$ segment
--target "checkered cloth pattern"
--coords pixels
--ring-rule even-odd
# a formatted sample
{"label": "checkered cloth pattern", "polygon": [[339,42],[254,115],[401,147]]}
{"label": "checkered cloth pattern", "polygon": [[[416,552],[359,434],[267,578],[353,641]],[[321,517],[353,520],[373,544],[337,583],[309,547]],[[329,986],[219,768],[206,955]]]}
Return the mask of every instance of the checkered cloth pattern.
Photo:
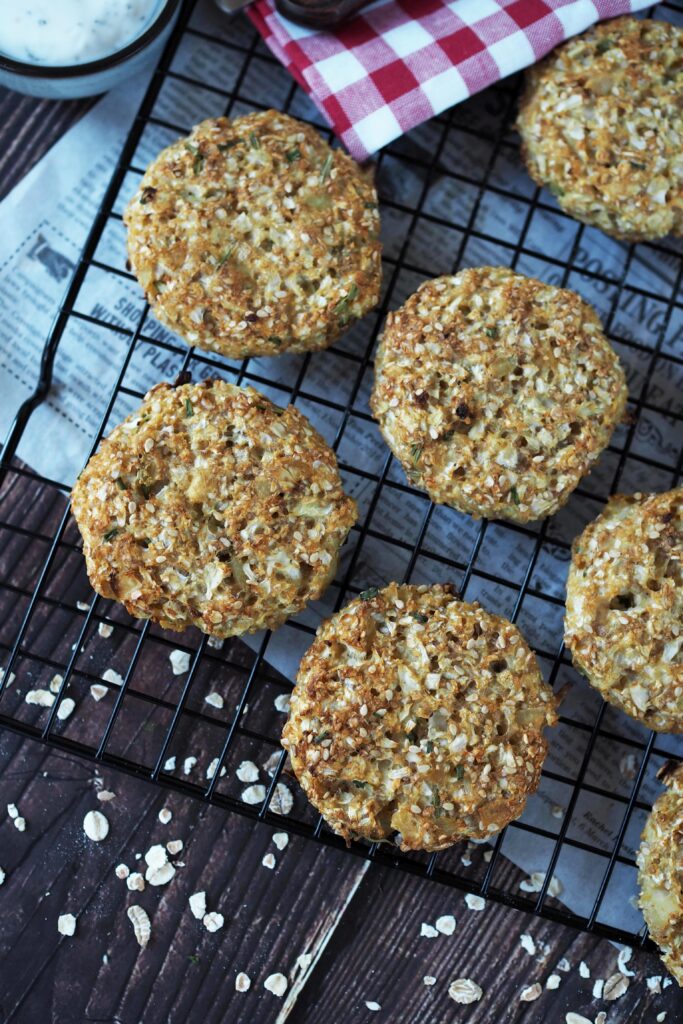
{"label": "checkered cloth pattern", "polygon": [[256,0],[247,13],[267,44],[314,101],[352,155],[361,161],[410,129],[504,77],[539,60],[556,45],[600,20],[651,6],[646,0],[433,0],[377,0],[333,32],[314,30],[296,24],[277,14],[271,0]]}

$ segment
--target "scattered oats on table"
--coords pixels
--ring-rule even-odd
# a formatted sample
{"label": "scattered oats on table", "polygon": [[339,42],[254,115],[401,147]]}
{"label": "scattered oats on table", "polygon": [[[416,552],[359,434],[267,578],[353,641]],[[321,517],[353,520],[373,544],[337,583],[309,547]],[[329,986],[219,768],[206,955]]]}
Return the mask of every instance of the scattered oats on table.
{"label": "scattered oats on table", "polygon": [[456,924],[456,918],[452,915],[444,915],[437,918],[435,924],[436,930],[443,935],[451,935],[455,932]]}
{"label": "scattered oats on table", "polygon": [[476,894],[467,893],[464,898],[466,904],[469,910],[474,911],[483,911],[486,906],[486,902],[484,898]]}
{"label": "scattered oats on table", "polygon": [[415,486],[425,489],[433,501],[450,505],[475,517],[498,518],[524,523],[552,515],[563,505],[602,452],[625,411],[627,393],[625,375],[595,310],[576,293],[500,267],[479,267],[424,282],[399,309],[388,315],[377,352],[371,407],[385,440]]}
{"label": "scattered oats on table", "polygon": [[109,832],[109,822],[102,812],[92,810],[86,813],[83,823],[83,828],[86,835],[92,842],[99,842],[104,840],[107,836]]}
{"label": "scattered oats on table", "polygon": [[538,999],[542,993],[542,986],[538,983],[533,983],[533,984],[522,989],[519,998],[521,1002],[532,1002]]}
{"label": "scattered oats on table", "polygon": [[267,868],[271,870],[275,868],[276,864],[276,859],[272,853],[267,853],[262,859],[262,865]]}
{"label": "scattered oats on table", "polygon": [[75,708],[75,702],[72,698],[64,697],[57,708],[56,716],[58,720],[63,721],[67,720],[73,712]]}
{"label": "scattered oats on table", "polygon": [[427,923],[421,923],[420,937],[437,938],[439,933],[435,927]]}
{"label": "scattered oats on table", "polygon": [[139,945],[143,948],[148,944],[151,936],[151,923],[147,912],[141,907],[137,905],[132,905],[127,910],[127,915],[133,926],[135,937]]}
{"label": "scattered oats on table", "polygon": [[479,1001],[482,997],[483,991],[479,985],[470,979],[464,978],[453,980],[449,986],[448,993],[449,997],[459,1004],[470,1004]]}
{"label": "scattered oats on table", "polygon": [[289,837],[287,833],[283,832],[278,832],[273,834],[272,839],[273,842],[280,851],[284,850],[287,845],[289,841]]}
{"label": "scattered oats on table", "polygon": [[554,49],[548,57],[528,70],[517,125],[523,141],[523,156],[533,180],[551,190],[564,212],[615,237],[634,241],[683,234],[683,182],[680,141],[683,136],[683,113],[680,102],[680,67],[683,60],[683,29],[663,21],[622,17],[595,26]]}
{"label": "scattered oats on table", "polygon": [[202,920],[206,913],[206,895],[205,891],[200,891],[189,896],[189,906],[194,917],[199,920]]}
{"label": "scattered oats on table", "polygon": [[267,110],[229,120],[222,117],[202,121],[189,135],[164,149],[148,168],[124,214],[130,262],[156,317],[190,344],[234,358],[316,350],[329,346],[379,301],[381,278],[378,203],[371,176],[340,149],[331,149],[315,129],[281,112]]}
{"label": "scattered oats on table", "polygon": [[486,839],[522,813],[528,795],[536,789],[547,746],[542,730],[556,721],[553,691],[543,682],[535,657],[514,625],[456,597],[450,585],[418,586],[394,584],[365,592],[322,625],[302,661],[282,739],[296,775],[311,803],[321,812],[332,829],[346,839],[363,838],[376,841],[397,833],[401,850],[441,850],[466,837]]}
{"label": "scattered oats on table", "polygon": [[630,983],[628,978],[618,972],[613,974],[605,980],[602,994],[605,1001],[612,1001],[622,997],[628,989]]}
{"label": "scattered oats on table", "polygon": [[146,396],[140,408],[124,420],[101,444],[72,490],[72,509],[83,538],[87,570],[93,587],[103,596],[120,601],[133,617],[153,620],[167,629],[181,631],[193,624],[206,633],[227,637],[276,627],[322,595],[335,574],[339,550],[357,517],[356,503],[344,493],[335,455],[302,413],[292,405],[281,409],[255,390],[216,379],[194,384],[157,384]]}
{"label": "scattered oats on table", "polygon": [[241,782],[248,783],[257,782],[259,777],[259,771],[257,766],[253,761],[245,760],[240,763],[236,771],[236,776]]}
{"label": "scattered oats on table", "polygon": [[163,807],[159,812],[158,817],[159,821],[163,824],[167,824],[171,821],[173,816],[171,811],[168,807]]}
{"label": "scattered oats on table", "polygon": [[263,802],[266,795],[266,788],[262,785],[250,785],[241,793],[241,798],[246,804],[255,805]]}
{"label": "scattered oats on table", "polygon": [[216,932],[222,928],[224,924],[224,917],[221,913],[214,911],[205,914],[202,919],[202,922],[207,931],[212,932]]}
{"label": "scattered oats on table", "polygon": [[169,659],[172,669],[174,675],[179,675],[187,673],[189,671],[191,659],[189,653],[179,649],[175,649],[169,653]]}
{"label": "scattered oats on table", "polygon": [[567,585],[565,639],[574,663],[606,700],[653,730],[683,733],[683,514],[683,487],[661,493],[612,496],[603,512],[574,541]]}
{"label": "scattered oats on table", "polygon": [[75,935],[77,919],[73,914],[69,913],[58,916],[57,926],[59,934],[70,937]]}
{"label": "scattered oats on table", "polygon": [[286,976],[281,973],[275,973],[268,976],[264,982],[264,988],[276,996],[280,998],[285,994],[288,984]]}
{"label": "scattered oats on table", "polygon": [[245,972],[239,972],[236,977],[235,982],[235,989],[239,992],[244,992],[248,991],[251,985],[251,979]]}
{"label": "scattered oats on table", "polygon": [[108,667],[102,674],[102,679],[106,682],[108,682],[118,687],[122,686],[124,681],[122,675],[113,669]]}

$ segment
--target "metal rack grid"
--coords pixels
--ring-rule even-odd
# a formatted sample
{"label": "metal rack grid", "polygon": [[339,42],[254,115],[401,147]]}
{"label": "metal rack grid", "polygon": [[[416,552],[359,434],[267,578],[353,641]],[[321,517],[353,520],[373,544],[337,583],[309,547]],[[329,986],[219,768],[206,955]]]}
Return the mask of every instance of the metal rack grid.
{"label": "metal rack grid", "polygon": [[[119,199],[128,176],[140,176],[135,154],[148,127],[182,135],[190,126],[158,115],[156,103],[168,83],[209,95],[215,114],[258,109],[250,75],[256,65],[276,78],[281,69],[245,22],[225,39],[193,21],[194,2],[186,4],[139,111],[48,340],[35,393],[19,410],[0,460],[0,663],[5,669],[0,691],[0,724],[21,734],[332,846],[343,847],[290,782],[278,739],[283,718],[272,706],[292,685],[274,666],[279,660],[271,634],[260,635],[256,648],[234,639],[218,647],[195,631],[179,637],[135,620],[88,590],[78,536],[66,506],[69,484],[36,473],[15,457],[33,412],[46,402],[61,341],[72,323],[89,326],[122,357],[93,445],[116,423],[120,399],[137,401],[143,394],[128,382],[132,365],[151,346],[179,370],[222,375],[268,390],[276,400],[295,402],[320,425],[338,453],[342,474],[361,504],[361,517],[347,544],[348,555],[331,590],[336,608],[369,583],[382,581],[366,551],[388,551],[406,579],[452,579],[465,598],[477,597],[530,632],[547,679],[558,688],[572,673],[561,643],[562,592],[543,568],[548,559],[565,564],[577,521],[561,515],[536,526],[474,522],[453,511],[434,507],[407,482],[385,448],[371,470],[353,464],[353,432],[375,430],[363,398],[376,337],[386,310],[397,305],[417,281],[467,265],[474,251],[494,254],[496,261],[602,296],[604,325],[630,369],[630,424],[616,435],[597,472],[582,482],[570,503],[588,522],[610,493],[635,481],[662,490],[680,481],[683,453],[670,445],[655,455],[643,440],[662,422],[680,443],[683,407],[663,391],[660,374],[675,381],[683,369],[683,349],[671,336],[683,312],[681,247],[668,240],[640,247],[619,245],[619,275],[592,258],[594,235],[559,212],[551,197],[526,181],[520,188],[505,176],[518,151],[511,129],[519,81],[507,80],[387,148],[377,159],[383,220],[398,226],[385,253],[385,285],[381,308],[330,352],[294,359],[287,379],[273,382],[262,360],[232,364],[151,331],[148,306],[142,306],[130,328],[77,308],[91,271],[131,279],[126,269],[100,258],[100,244],[110,227],[121,226]],[[636,815],[649,809],[640,787],[662,759],[676,756],[669,737],[624,728],[624,720],[575,679],[580,702],[561,714],[561,727],[580,752],[571,775],[545,767],[543,781],[567,791],[555,828],[541,827],[524,816],[498,836],[491,850],[457,848],[434,856],[404,855],[384,844],[351,846],[354,854],[621,941],[648,945],[646,928],[625,929],[602,914],[617,872],[634,873],[634,859],[625,846]],[[587,912],[570,912],[549,891],[555,870],[567,851],[595,860],[595,888]],[[236,69],[230,84],[195,79],[174,65],[179,48],[190,40],[218,48]],[[607,844],[580,837],[572,823],[585,798],[601,800],[618,814]],[[522,873],[508,859],[507,839],[510,835],[542,850],[542,885],[532,895],[518,889]],[[256,806],[243,802],[233,769],[244,758],[266,766],[266,794]],[[619,750],[631,769],[623,786],[609,791],[592,779],[595,762]],[[490,200],[519,214],[516,234],[492,231],[481,216]],[[623,308],[634,304],[656,312],[656,332],[645,328],[635,337],[623,325]],[[283,87],[281,108],[322,125],[317,114],[294,83]],[[572,238],[554,251],[535,242],[535,219],[540,215]],[[21,685],[44,686],[52,676],[57,698],[50,710],[26,706]],[[413,240],[436,229],[454,239],[451,254],[414,251]],[[328,371],[348,384],[343,403],[319,386],[311,370],[325,358]],[[642,254],[667,270],[654,291],[635,272]],[[189,668],[178,681],[169,680],[168,655],[175,648],[189,653]],[[88,702],[87,713],[62,721],[56,712],[66,695]],[[517,552],[514,571],[501,577],[497,553],[503,538]],[[306,645],[315,629],[306,614],[284,628]],[[469,196],[464,212],[454,215],[434,186]],[[413,531],[403,536],[390,509],[404,502]],[[533,622],[551,618],[552,643],[536,642]],[[227,697],[217,714],[200,698],[220,686]],[[659,4],[654,16],[680,17],[681,3]],[[462,535],[462,543],[445,547],[436,520],[451,538]],[[105,688],[107,697],[96,702],[87,693],[93,684]],[[283,804],[282,781],[295,799],[291,811]],[[404,173],[411,184],[405,195],[395,185]],[[199,769],[184,762],[198,752]]]}

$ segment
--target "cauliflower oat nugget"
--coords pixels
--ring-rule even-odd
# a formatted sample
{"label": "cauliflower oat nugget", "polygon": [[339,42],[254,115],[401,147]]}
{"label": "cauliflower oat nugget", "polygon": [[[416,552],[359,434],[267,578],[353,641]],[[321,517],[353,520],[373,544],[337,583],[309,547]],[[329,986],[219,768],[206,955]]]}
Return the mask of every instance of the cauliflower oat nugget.
{"label": "cauliflower oat nugget", "polygon": [[233,357],[321,349],[333,343],[351,322],[364,315],[379,299],[381,271],[377,196],[370,176],[340,149],[332,150],[314,129],[286,115],[271,110],[231,119],[220,118],[203,121],[186,137],[166,148],[148,168],[125,213],[130,262],[156,316],[189,343]]}
{"label": "cauliflower oat nugget", "polygon": [[683,487],[659,494],[618,495],[612,498],[603,512],[574,542],[567,587],[565,638],[575,664],[608,701],[654,730],[683,733]]}
{"label": "cauliflower oat nugget", "polygon": [[668,790],[656,800],[643,832],[638,857],[640,896],[639,903],[653,938],[661,948],[663,962],[678,983],[683,987],[683,765],[667,762],[658,773]]}
{"label": "cauliflower oat nugget", "polygon": [[277,626],[322,594],[335,573],[339,549],[357,516],[355,502],[344,494],[333,452],[297,409],[277,407],[256,391],[216,380],[178,386],[159,384],[146,395],[142,405],[106,438],[79,478],[72,493],[72,509],[83,538],[88,573],[92,586],[101,595],[121,601],[132,616],[152,619],[168,629],[182,630],[191,625],[215,636],[226,637]]}
{"label": "cauliflower oat nugget", "polygon": [[594,309],[574,293],[500,267],[481,267],[427,281],[398,310],[388,315],[375,363],[376,375],[371,405],[385,439],[413,482],[425,488],[432,499],[473,515],[524,522],[551,515],[560,508],[600,454],[623,415],[627,396],[626,379]]}
{"label": "cauliflower oat nugget", "polygon": [[554,694],[541,678],[536,660],[515,625],[474,605],[462,602],[449,585],[422,586],[393,584],[366,592],[322,625],[301,664],[282,741],[306,795],[335,831],[346,839],[380,840],[398,830],[402,850],[442,850],[462,838],[487,838],[522,813],[528,795],[536,789],[547,746],[541,730],[556,721]]}
{"label": "cauliflower oat nugget", "polygon": [[565,43],[529,71],[517,125],[523,141],[523,153],[529,172],[537,183],[549,187],[566,213],[611,235],[628,240],[652,239],[683,232],[683,109],[680,100],[683,83],[683,29],[664,22],[623,17],[599,25]]}

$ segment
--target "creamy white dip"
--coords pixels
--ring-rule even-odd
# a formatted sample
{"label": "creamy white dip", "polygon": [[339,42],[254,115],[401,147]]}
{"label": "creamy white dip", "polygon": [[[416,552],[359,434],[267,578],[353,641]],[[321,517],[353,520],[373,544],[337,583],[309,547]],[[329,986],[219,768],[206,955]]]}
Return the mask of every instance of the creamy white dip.
{"label": "creamy white dip", "polygon": [[166,0],[0,0],[0,52],[16,60],[53,66],[80,64],[107,56],[129,44],[147,28]]}

